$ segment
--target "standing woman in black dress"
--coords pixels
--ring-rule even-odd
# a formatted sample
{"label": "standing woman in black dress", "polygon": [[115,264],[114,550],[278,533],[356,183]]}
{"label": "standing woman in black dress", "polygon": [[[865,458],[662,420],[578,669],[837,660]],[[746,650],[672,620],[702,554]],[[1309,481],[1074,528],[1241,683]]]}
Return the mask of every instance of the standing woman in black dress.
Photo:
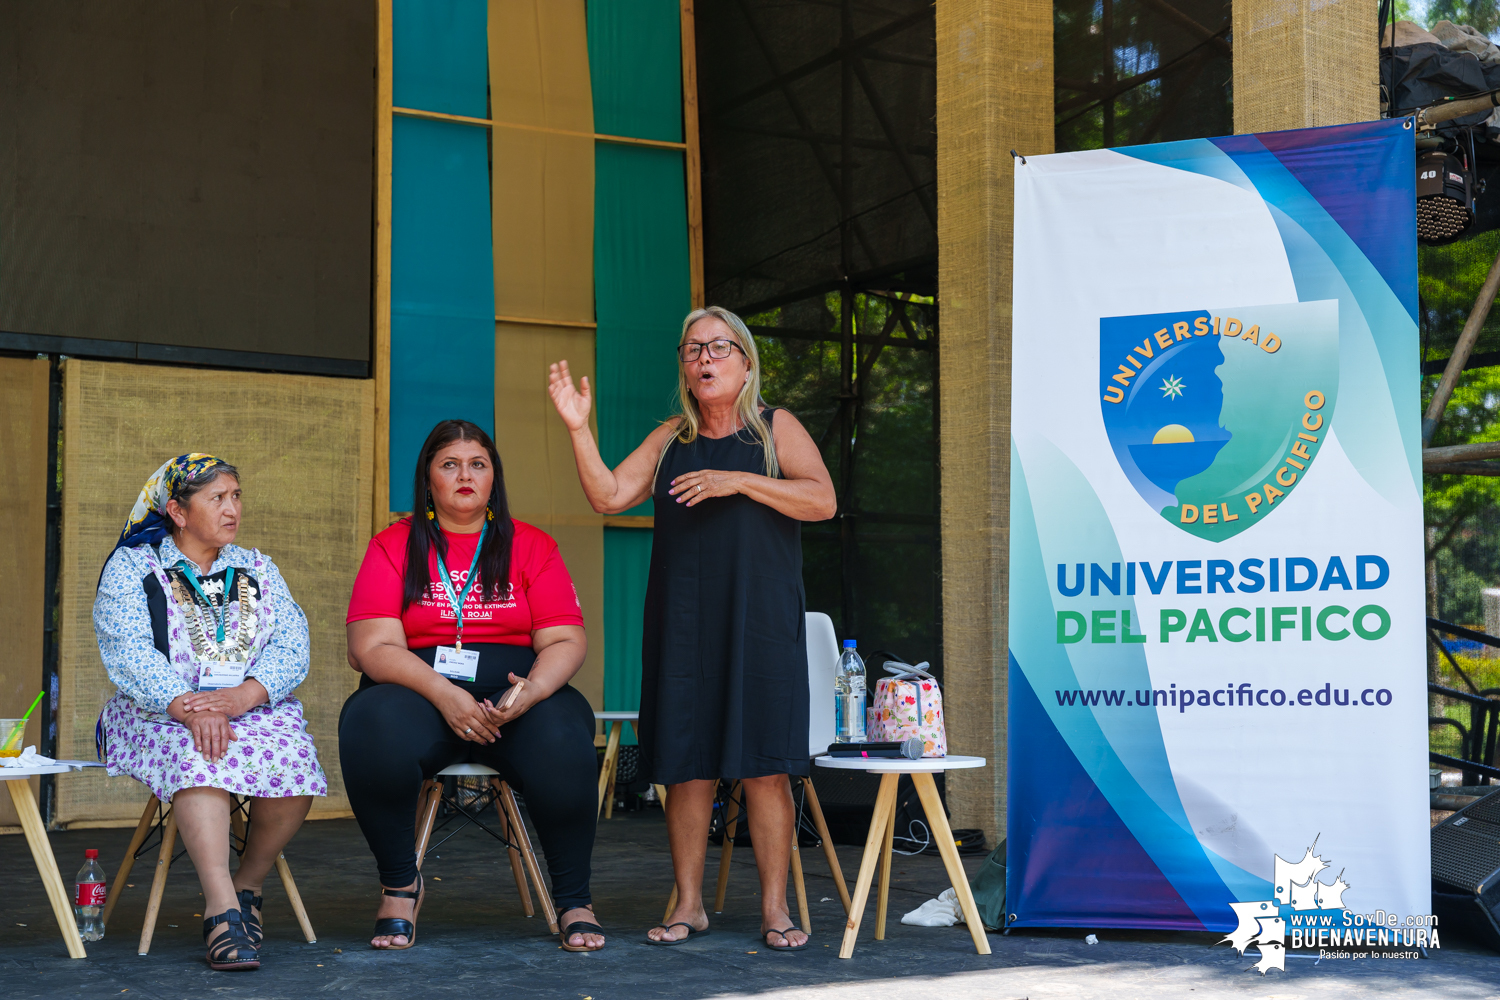
{"label": "standing woman in black dress", "polygon": [[678,348],[680,413],[656,429],[612,472],[603,461],[587,424],[593,397],[586,377],[576,389],[565,360],[551,366],[549,392],[570,433],[581,483],[595,511],[615,514],[654,498],[655,526],[644,622],[642,691],[639,732],[643,762],[653,782],[669,785],[666,810],[679,902],[665,924],[648,931],[649,942],[670,946],[709,929],[701,887],[714,794],[719,779],[742,780],[761,887],[763,936],[768,949],[793,950],[805,947],[808,936],[790,920],[785,890],[795,821],[788,774],[808,774],[808,685],[799,522],[830,519],[837,510],[833,483],[813,440],[791,412],[766,406],[760,397],[760,366],[753,337],[738,316],[716,306],[688,314]]}

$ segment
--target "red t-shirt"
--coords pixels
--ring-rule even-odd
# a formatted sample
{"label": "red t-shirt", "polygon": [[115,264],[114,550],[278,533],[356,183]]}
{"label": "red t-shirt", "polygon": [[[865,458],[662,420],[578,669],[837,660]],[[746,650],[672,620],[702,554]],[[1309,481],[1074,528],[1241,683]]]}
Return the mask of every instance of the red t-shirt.
{"label": "red t-shirt", "polygon": [[[553,626],[584,624],[576,591],[553,538],[534,526],[515,520],[510,567],[510,591],[489,601],[481,600],[482,579],[471,588],[464,602],[464,638],[466,643],[497,643],[530,646],[532,631]],[[376,618],[400,618],[411,650],[452,644],[456,636],[456,620],[446,592],[439,584],[430,582],[427,593],[401,613],[410,518],[404,518],[375,536],[370,543],[353,587],[346,623]],[[443,532],[449,545],[445,559],[455,595],[462,591],[480,534]],[[435,551],[429,554],[429,581],[437,580],[437,556]]]}

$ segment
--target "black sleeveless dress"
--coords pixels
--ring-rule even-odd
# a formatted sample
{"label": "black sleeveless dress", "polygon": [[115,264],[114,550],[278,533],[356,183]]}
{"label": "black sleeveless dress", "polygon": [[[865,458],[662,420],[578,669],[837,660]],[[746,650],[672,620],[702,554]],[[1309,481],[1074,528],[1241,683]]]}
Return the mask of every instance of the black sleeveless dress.
{"label": "black sleeveless dress", "polygon": [[[716,439],[700,437],[687,446],[673,438],[662,462],[654,491],[655,525],[643,627],[643,668],[639,734],[643,765],[654,783],[672,784],[695,779],[733,779],[808,772],[808,678],[799,522],[743,495],[711,498],[690,508],[667,493],[675,476],[706,469],[764,474],[763,448],[751,430]],[[769,425],[774,409],[762,411]]]}

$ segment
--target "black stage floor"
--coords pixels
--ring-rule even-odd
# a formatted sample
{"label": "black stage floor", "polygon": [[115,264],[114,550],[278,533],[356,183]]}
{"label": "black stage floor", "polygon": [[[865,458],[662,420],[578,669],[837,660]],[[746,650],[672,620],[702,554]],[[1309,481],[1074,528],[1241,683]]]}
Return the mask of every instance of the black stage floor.
{"label": "black stage floor", "polygon": [[[174,866],[150,956],[135,954],[155,855],[141,859],[103,941],[91,944],[88,960],[68,960],[22,836],[0,837],[0,997],[167,998],[424,997],[531,996],[589,1000],[742,996],[843,1000],[940,996],[945,1000],[1001,1000],[1015,998],[1283,996],[1314,997],[1428,996],[1454,1000],[1500,995],[1500,957],[1448,937],[1432,960],[1351,962],[1290,958],[1287,971],[1263,978],[1227,947],[1211,948],[1218,935],[1100,930],[1098,945],[1087,945],[1081,930],[991,934],[992,956],[977,956],[963,926],[936,929],[902,926],[898,917],[949,886],[936,856],[896,858],[887,941],[875,942],[873,899],[852,961],[836,957],[844,918],[820,850],[804,849],[813,923],[812,946],[800,953],[771,953],[758,940],[757,884],[751,851],[737,849],[726,910],[713,918],[712,934],[671,949],[646,946],[643,932],[660,919],[671,882],[662,813],[653,810],[602,820],[595,858],[595,906],[611,938],[605,951],[589,955],[564,953],[540,920],[523,917],[504,853],[484,834],[471,828],[443,846],[425,865],[430,891],[420,918],[417,947],[398,953],[375,953],[367,945],[376,899],[375,868],[353,820],[309,822],[286,851],[319,940],[305,944],[274,876],[267,884],[267,942],[259,972],[213,974],[203,963],[199,889],[188,859]],[[99,847],[107,872],[115,871],[130,830],[85,831],[53,834],[52,842],[68,886],[86,848]],[[858,849],[839,847],[846,879],[857,872]],[[717,868],[717,849],[711,849],[707,882],[710,893]]]}

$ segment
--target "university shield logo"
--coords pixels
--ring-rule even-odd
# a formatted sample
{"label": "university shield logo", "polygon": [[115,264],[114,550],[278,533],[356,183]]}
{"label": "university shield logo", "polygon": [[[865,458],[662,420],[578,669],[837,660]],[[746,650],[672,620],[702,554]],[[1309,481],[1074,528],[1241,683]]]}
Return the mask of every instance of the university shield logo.
{"label": "university shield logo", "polygon": [[1103,420],[1116,460],[1141,497],[1171,523],[1196,536],[1213,541],[1228,539],[1273,513],[1305,478],[1320,452],[1335,409],[1339,369],[1337,300],[1100,318],[1100,386]]}

